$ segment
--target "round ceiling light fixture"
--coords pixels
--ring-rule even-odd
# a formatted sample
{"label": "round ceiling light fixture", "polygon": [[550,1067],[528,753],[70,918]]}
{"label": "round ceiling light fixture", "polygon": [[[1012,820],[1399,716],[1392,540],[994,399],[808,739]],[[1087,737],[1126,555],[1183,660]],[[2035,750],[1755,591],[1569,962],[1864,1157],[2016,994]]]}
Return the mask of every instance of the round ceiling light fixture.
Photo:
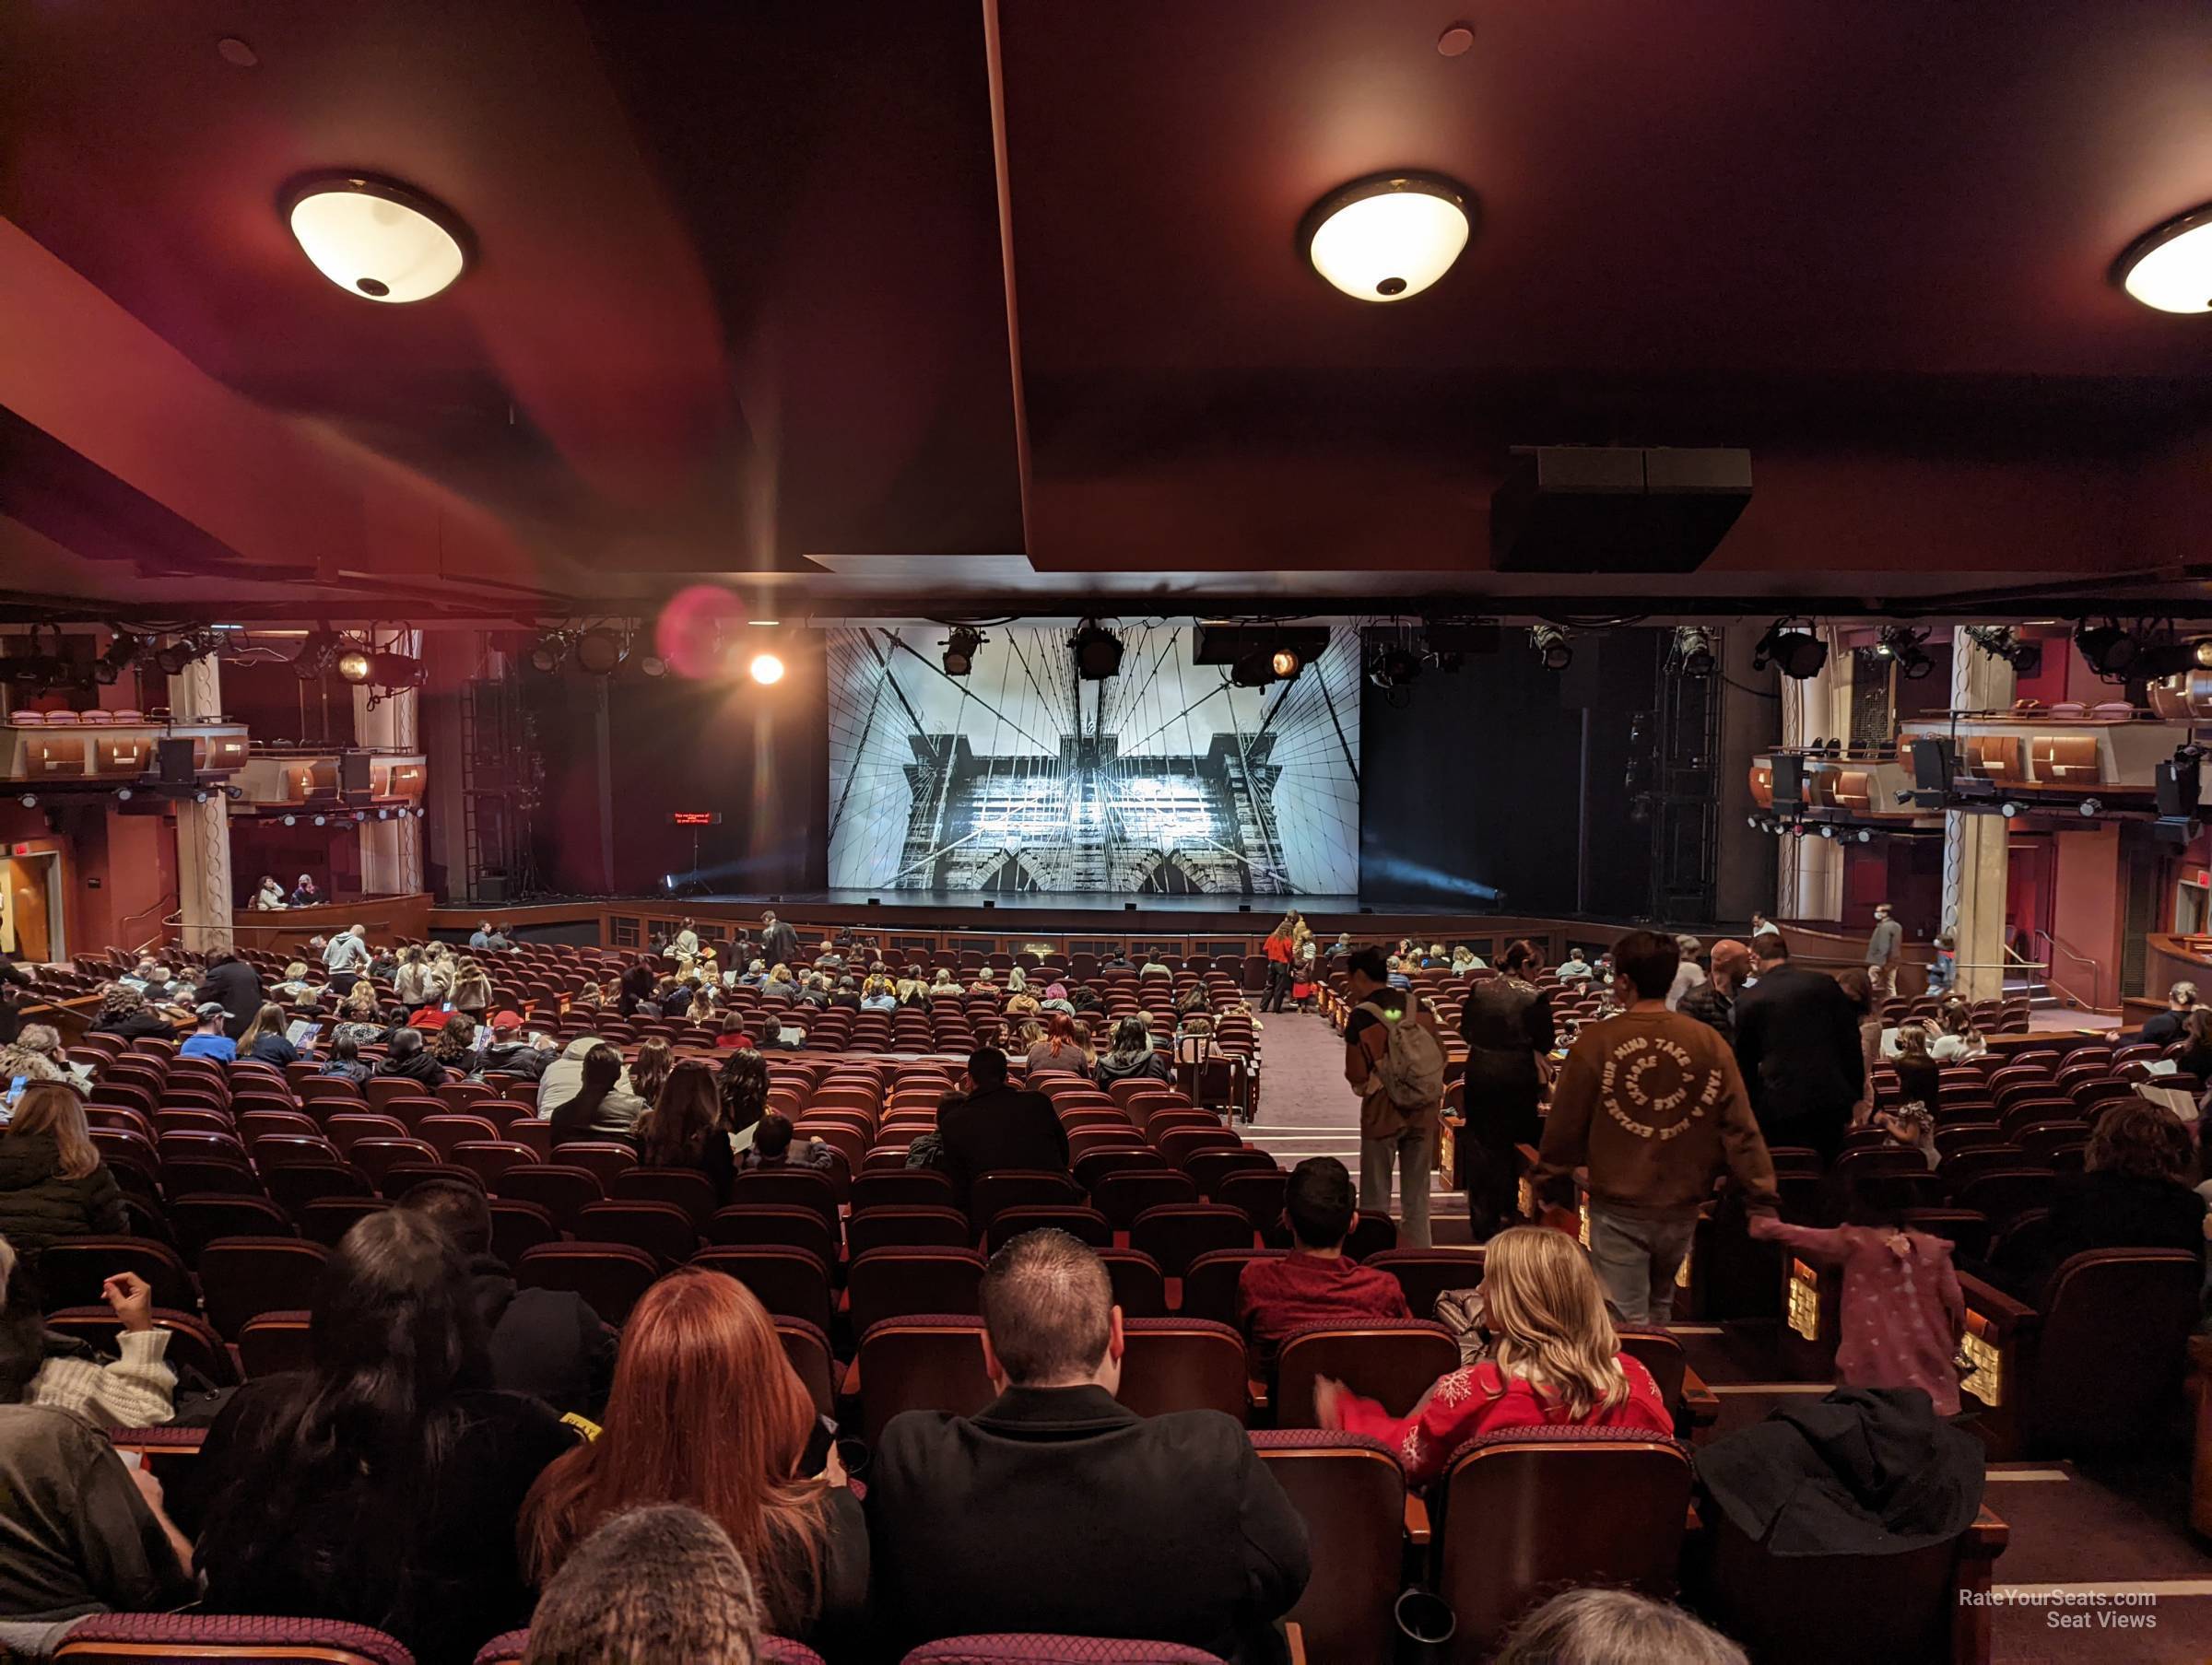
{"label": "round ceiling light fixture", "polygon": [[389,305],[425,300],[445,290],[462,275],[469,261],[465,227],[442,205],[403,185],[362,174],[321,175],[297,185],[286,197],[286,220],[309,260],[332,282],[348,292]]}
{"label": "round ceiling light fixture", "polygon": [[2212,311],[2212,204],[2206,204],[2168,221],[2139,237],[2124,250],[2112,268],[2112,280],[2140,303],[2158,311],[2180,314],[2201,314]]}
{"label": "round ceiling light fixture", "polygon": [[1373,303],[1406,299],[1430,287],[1452,267],[1472,235],[1474,214],[1473,198],[1463,187],[1440,176],[1403,172],[1380,175],[1350,183],[1326,196],[1310,211],[1302,226],[1300,240],[1309,260],[1324,279],[1347,295]]}

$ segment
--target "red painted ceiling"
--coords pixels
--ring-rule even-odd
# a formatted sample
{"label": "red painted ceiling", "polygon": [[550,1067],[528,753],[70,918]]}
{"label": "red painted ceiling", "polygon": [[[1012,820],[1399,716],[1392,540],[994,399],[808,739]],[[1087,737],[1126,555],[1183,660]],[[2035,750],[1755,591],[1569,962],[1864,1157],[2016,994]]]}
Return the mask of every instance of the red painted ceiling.
{"label": "red painted ceiling", "polygon": [[[0,13],[0,215],[27,237],[0,250],[0,592],[112,604],[327,604],[401,573],[422,612],[630,604],[705,573],[779,583],[822,606],[916,607],[993,595],[1062,609],[1087,594],[1375,605],[1420,595],[1617,594],[1621,581],[1513,580],[1488,572],[1487,502],[1512,444],[1606,442],[1748,445],[1759,487],[1745,519],[1701,571],[1645,594],[1882,598],[2089,580],[2187,600],[2212,489],[2212,320],[2148,313],[2105,281],[2113,254],[2144,228],[2212,196],[2212,7],[2167,0],[2102,6],[1575,0],[1477,9],[1465,57],[1434,49],[1454,12],[1406,0],[1184,0],[641,6],[616,0],[394,0],[351,7],[239,0],[214,13],[122,0],[27,0]],[[364,303],[313,274],[276,213],[287,180],[336,167],[393,174],[443,200],[472,228],[480,262],[446,297],[411,309]],[[1304,264],[1294,230],[1312,202],[1348,178],[1399,166],[1449,173],[1480,200],[1480,229],[1456,269],[1430,294],[1387,307],[1339,297]],[[994,20],[1006,170],[994,165]],[[73,354],[95,395],[54,396]],[[250,41],[254,68],[218,54],[221,34]]]}

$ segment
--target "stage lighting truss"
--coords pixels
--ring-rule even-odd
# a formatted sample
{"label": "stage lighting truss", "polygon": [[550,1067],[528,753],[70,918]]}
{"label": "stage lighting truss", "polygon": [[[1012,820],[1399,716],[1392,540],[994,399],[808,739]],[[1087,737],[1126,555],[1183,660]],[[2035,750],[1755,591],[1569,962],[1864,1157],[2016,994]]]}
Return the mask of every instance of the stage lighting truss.
{"label": "stage lighting truss", "polygon": [[1780,668],[1784,675],[1794,680],[1806,680],[1818,675],[1827,662],[1829,646],[1811,631],[1809,620],[1799,621],[1785,617],[1775,620],[1755,647],[1752,669],[1761,673],[1771,665]]}
{"label": "stage lighting truss", "polygon": [[960,678],[970,675],[973,669],[977,651],[989,639],[984,632],[975,627],[962,625],[949,627],[947,637],[941,641],[943,671],[947,677]]}
{"label": "stage lighting truss", "polygon": [[1119,637],[1094,619],[1087,619],[1071,634],[1070,644],[1079,677],[1087,681],[1103,681],[1119,674],[1124,656],[1124,644]]}
{"label": "stage lighting truss", "polygon": [[1713,674],[1716,664],[1716,654],[1712,632],[1700,626],[1682,626],[1676,628],[1668,661],[1668,670],[1675,674],[1694,678],[1708,677]]}
{"label": "stage lighting truss", "polygon": [[1564,672],[1572,662],[1574,650],[1570,633],[1561,627],[1547,623],[1533,627],[1531,630],[1531,644],[1545,670],[1555,673]]}

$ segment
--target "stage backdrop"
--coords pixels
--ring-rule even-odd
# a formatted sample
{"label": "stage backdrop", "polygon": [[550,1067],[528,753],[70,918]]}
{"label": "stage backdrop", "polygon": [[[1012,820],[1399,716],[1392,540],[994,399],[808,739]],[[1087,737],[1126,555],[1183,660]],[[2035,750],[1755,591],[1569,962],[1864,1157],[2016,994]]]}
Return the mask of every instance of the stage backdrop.
{"label": "stage backdrop", "polygon": [[1191,625],[1186,621],[1119,627],[1126,650],[1119,674],[1100,683],[1077,679],[1067,629],[1013,625],[991,627],[969,677],[947,677],[941,667],[943,627],[846,628],[828,632],[830,885],[881,890],[1204,892],[1352,895],[1359,886],[1359,669],[1356,635],[1339,627],[1330,649],[1294,680],[1262,689],[1230,687],[1226,667],[1193,665]]}

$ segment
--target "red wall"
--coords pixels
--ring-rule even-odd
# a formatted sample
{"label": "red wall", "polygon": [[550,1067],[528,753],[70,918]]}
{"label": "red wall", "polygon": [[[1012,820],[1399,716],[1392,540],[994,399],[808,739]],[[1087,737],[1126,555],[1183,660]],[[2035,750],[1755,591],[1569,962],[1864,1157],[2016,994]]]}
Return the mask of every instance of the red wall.
{"label": "red wall", "polygon": [[[2097,824],[2053,837],[2055,853],[2052,929],[2065,948],[2096,961],[2099,970],[2093,980],[2088,969],[2064,953],[2053,954],[2052,973],[2059,981],[2100,1004],[2116,1005],[2120,998],[2117,971],[2121,962],[2124,912],[2119,823]],[[2094,992],[2079,988],[2085,979],[2095,982]]]}

